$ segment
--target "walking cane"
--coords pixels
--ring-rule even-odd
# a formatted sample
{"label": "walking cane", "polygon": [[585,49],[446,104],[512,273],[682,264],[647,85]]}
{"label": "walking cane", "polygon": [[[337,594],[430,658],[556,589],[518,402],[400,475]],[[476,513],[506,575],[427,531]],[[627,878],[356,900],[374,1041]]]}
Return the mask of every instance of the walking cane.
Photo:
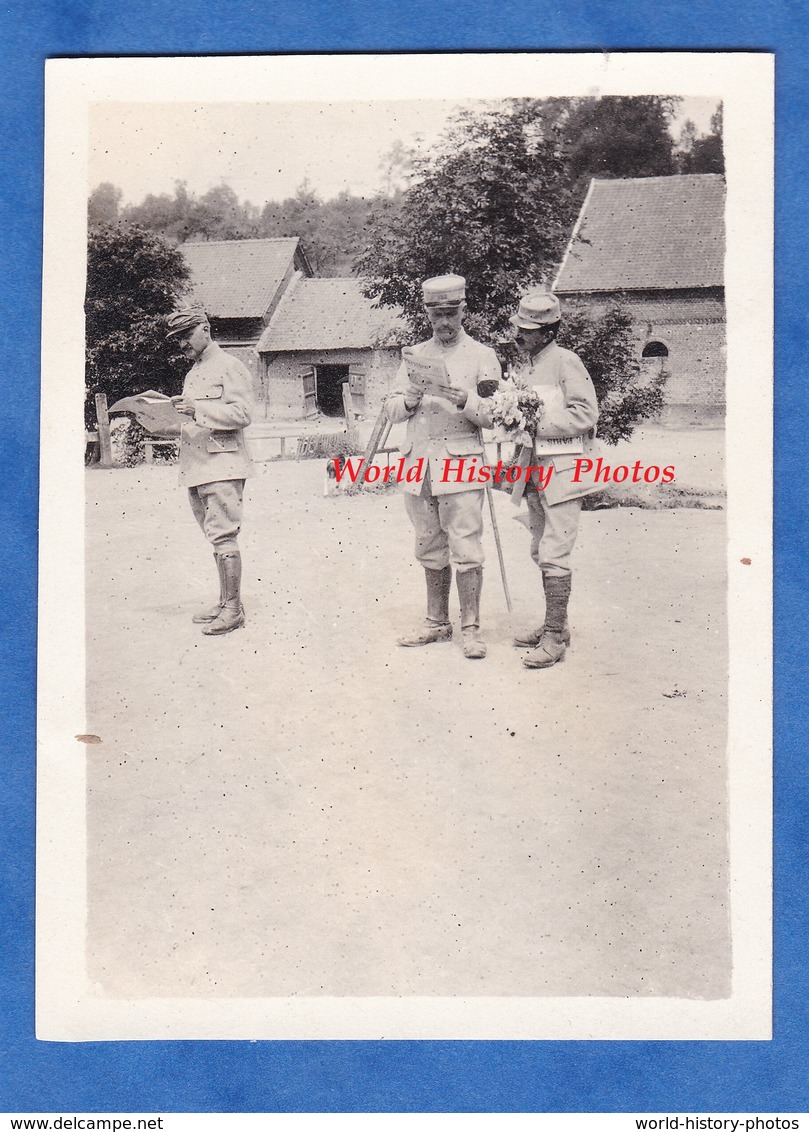
{"label": "walking cane", "polygon": [[[491,521],[497,552],[503,588],[508,612],[512,614],[512,606],[505,568],[504,560],[494,504],[491,485],[486,483],[485,490],[489,505]],[[482,429],[478,426],[478,433],[484,459],[486,459],[485,446]]]}
{"label": "walking cane", "polygon": [[492,526],[497,552],[504,593],[507,607],[509,614],[512,614],[512,606],[505,568],[504,560],[497,522],[491,486],[487,482],[485,489],[489,505]]}

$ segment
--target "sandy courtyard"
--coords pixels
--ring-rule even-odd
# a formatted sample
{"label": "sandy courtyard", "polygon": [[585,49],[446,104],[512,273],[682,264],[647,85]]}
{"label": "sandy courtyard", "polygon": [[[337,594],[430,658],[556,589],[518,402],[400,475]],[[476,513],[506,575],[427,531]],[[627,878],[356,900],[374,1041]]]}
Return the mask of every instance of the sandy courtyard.
{"label": "sandy courtyard", "polygon": [[[573,644],[564,663],[544,672],[524,670],[514,649],[490,529],[482,614],[490,655],[477,663],[463,659],[458,641],[417,649],[397,649],[394,636],[423,616],[423,587],[401,498],[394,494],[323,498],[323,461],[260,464],[247,489],[242,546],[247,627],[224,638],[206,639],[189,617],[215,593],[214,565],[171,466],[87,472],[88,729],[102,740],[88,747],[88,968],[101,993],[112,996],[466,995],[724,997],[730,991],[731,957],[728,918],[726,714],[725,512],[606,510],[583,514],[571,608]],[[529,536],[506,495],[495,496],[518,628],[541,616],[541,578],[528,556]]]}

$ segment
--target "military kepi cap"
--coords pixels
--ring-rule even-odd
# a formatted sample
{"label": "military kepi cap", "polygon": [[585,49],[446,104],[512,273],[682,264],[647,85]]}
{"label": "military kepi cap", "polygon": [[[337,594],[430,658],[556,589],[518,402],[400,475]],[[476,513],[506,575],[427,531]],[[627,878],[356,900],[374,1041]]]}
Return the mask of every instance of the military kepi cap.
{"label": "military kepi cap", "polygon": [[423,301],[426,307],[457,307],[464,301],[466,282],[464,277],[454,274],[448,274],[425,280],[422,284]]}
{"label": "military kepi cap", "polygon": [[168,337],[172,337],[186,332],[201,324],[208,322],[206,312],[200,304],[183,305],[176,309],[168,316]]}
{"label": "military kepi cap", "polygon": [[525,329],[534,329],[556,323],[561,320],[561,312],[558,298],[546,290],[538,290],[529,293],[521,299],[517,314],[512,316],[509,320],[514,327]]}

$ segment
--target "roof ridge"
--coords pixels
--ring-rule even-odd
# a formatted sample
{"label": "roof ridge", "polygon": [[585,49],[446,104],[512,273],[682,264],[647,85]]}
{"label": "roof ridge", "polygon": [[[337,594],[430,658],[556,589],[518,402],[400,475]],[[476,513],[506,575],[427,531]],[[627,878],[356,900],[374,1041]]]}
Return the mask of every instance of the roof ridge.
{"label": "roof ridge", "polygon": [[349,276],[332,277],[332,276],[312,276],[304,278],[307,283],[327,282],[329,283],[346,282],[361,282],[361,277]]}
{"label": "roof ridge", "polygon": [[227,245],[238,245],[264,243],[299,242],[301,237],[294,236],[292,237],[262,237],[226,240],[189,240],[180,245],[180,248],[192,246],[198,246],[211,247]]}
{"label": "roof ridge", "polygon": [[724,176],[720,174],[700,173],[686,173],[682,174],[658,175],[646,177],[593,177],[592,181],[604,184],[627,183],[648,183],[653,182],[668,183],[685,179],[696,179],[705,180],[709,179],[724,180]]}

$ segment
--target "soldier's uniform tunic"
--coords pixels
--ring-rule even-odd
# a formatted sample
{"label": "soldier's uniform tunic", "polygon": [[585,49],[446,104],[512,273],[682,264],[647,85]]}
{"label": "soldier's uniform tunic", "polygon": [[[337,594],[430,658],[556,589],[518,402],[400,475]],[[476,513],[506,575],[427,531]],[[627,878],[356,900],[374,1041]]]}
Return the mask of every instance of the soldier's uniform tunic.
{"label": "soldier's uniform tunic", "polygon": [[[451,563],[459,573],[481,566],[484,560],[482,544],[484,483],[466,483],[466,474],[486,459],[479,429],[491,425],[490,402],[477,394],[479,380],[500,380],[501,368],[494,350],[470,338],[461,328],[456,344],[445,348],[434,337],[414,348],[414,353],[427,357],[441,358],[445,363],[450,380],[468,391],[467,402],[462,410],[443,399],[426,394],[415,408],[407,409],[403,392],[394,392],[387,401],[388,418],[395,423],[407,421],[406,439],[400,451],[405,458],[404,475],[423,458],[425,473],[421,481],[410,483],[403,479],[406,510],[415,530],[415,553],[420,564],[428,570],[441,570]],[[445,462],[452,459],[455,469],[463,459],[464,476],[462,482],[457,482],[454,470],[445,479]],[[397,388],[402,391],[408,384],[406,367],[403,363],[397,375]]]}

